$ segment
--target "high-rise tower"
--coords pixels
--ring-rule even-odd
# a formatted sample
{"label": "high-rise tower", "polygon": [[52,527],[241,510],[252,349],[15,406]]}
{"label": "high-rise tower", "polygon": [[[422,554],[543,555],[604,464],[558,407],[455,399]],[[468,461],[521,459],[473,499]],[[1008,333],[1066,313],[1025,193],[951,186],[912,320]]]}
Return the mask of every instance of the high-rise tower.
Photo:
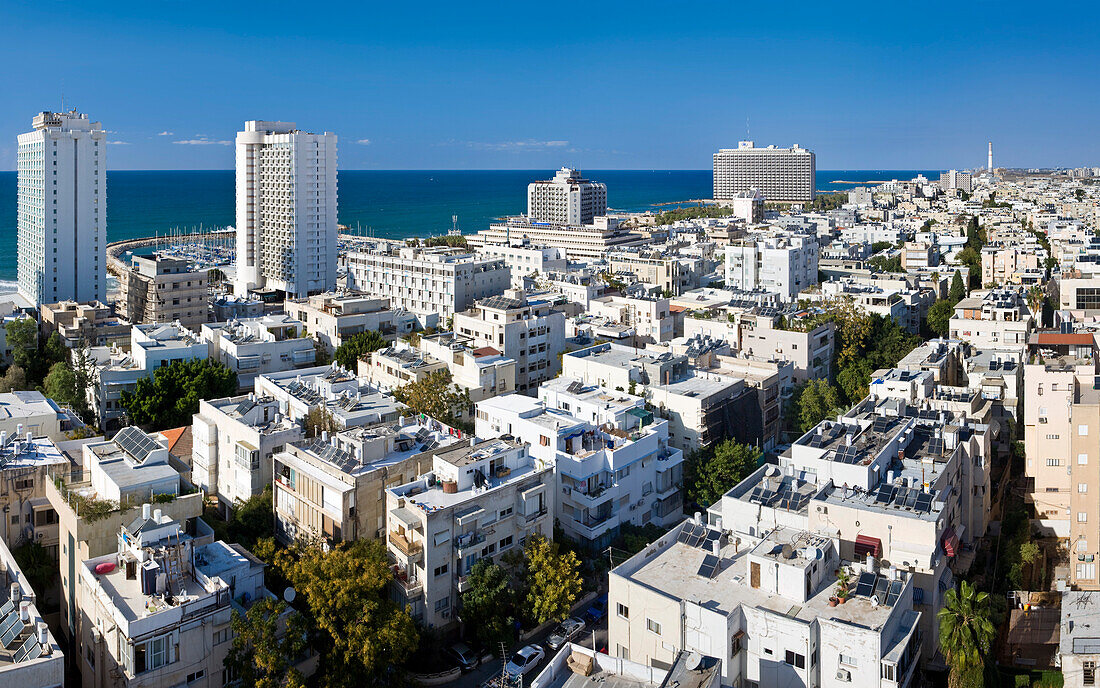
{"label": "high-rise tower", "polygon": [[248,121],[236,138],[236,227],[237,239],[235,292],[243,295],[250,289],[276,289],[293,298],[335,289],[337,253],[337,169],[336,134],[314,134],[300,131],[290,122]]}
{"label": "high-rise tower", "polygon": [[987,164],[989,173],[992,174],[993,172],[993,157],[992,142],[988,142],[988,160]]}
{"label": "high-rise tower", "polygon": [[66,113],[42,112],[32,119],[33,131],[17,136],[17,221],[18,287],[20,294],[36,305],[64,300],[89,301],[105,299],[106,197],[105,133],[100,124],[73,110]]}

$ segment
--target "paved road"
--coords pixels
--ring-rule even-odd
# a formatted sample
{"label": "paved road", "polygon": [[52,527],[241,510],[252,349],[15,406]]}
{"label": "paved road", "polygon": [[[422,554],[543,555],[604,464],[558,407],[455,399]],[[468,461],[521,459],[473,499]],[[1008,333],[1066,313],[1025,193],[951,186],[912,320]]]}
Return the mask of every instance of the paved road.
{"label": "paved road", "polygon": [[[447,684],[451,688],[477,688],[494,675],[499,674],[502,670],[502,664],[499,658],[494,657],[489,661],[476,669]],[[572,642],[591,648],[595,634],[595,645],[598,650],[605,649],[607,642],[607,619],[606,615],[595,628],[590,624],[586,626],[585,631]],[[533,679],[543,670],[555,653],[545,646],[545,641],[552,628],[529,640],[527,644],[539,644],[546,652],[546,656],[537,666],[525,675],[525,683],[529,683]],[[513,649],[519,650],[519,646]]]}

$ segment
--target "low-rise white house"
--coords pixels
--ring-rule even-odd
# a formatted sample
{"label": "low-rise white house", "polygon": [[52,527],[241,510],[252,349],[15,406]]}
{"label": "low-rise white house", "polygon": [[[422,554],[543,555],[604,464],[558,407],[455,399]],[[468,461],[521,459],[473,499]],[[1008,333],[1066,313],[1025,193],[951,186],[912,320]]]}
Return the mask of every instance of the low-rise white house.
{"label": "low-rise white house", "polygon": [[514,548],[522,548],[527,538],[537,534],[551,539],[554,520],[554,475],[552,467],[532,456],[525,443],[499,438],[456,444],[434,451],[432,470],[416,480],[386,489],[387,511],[386,520],[388,553],[396,568],[395,592],[400,603],[410,605],[413,616],[430,629],[453,627],[458,596],[467,590],[469,572],[478,560],[495,558]]}
{"label": "low-rise white house", "polygon": [[257,375],[314,366],[316,362],[316,353],[312,339],[306,337],[304,323],[283,314],[278,314],[218,323],[203,324],[201,330],[202,339],[209,342],[209,356],[237,373],[239,388],[247,390],[253,387]]}
{"label": "low-rise white house", "polygon": [[426,328],[438,325],[438,316],[434,314],[430,316],[419,315],[403,309],[390,309],[390,299],[376,297],[368,294],[351,292],[327,292],[302,299],[288,299],[284,306],[286,314],[304,323],[307,330],[330,354],[350,336],[369,331],[377,331],[388,340],[407,335],[419,327]]}
{"label": "low-rise white house", "polygon": [[193,415],[192,481],[209,495],[217,498],[220,507],[226,514],[238,503],[260,493],[272,480],[272,457],[283,450],[288,443],[302,439],[303,433],[301,425],[284,416],[280,411],[278,401],[273,398],[251,394],[212,400],[201,400],[198,413]]}
{"label": "low-rise white house", "polygon": [[557,516],[559,524],[568,537],[595,551],[607,547],[624,524],[668,526],[678,521],[682,512],[682,451],[669,445],[667,420],[655,419],[642,398],[608,390],[563,376],[540,386],[538,401],[521,395],[504,395],[477,404],[476,434],[480,437],[512,436],[529,444],[532,456],[555,467]]}

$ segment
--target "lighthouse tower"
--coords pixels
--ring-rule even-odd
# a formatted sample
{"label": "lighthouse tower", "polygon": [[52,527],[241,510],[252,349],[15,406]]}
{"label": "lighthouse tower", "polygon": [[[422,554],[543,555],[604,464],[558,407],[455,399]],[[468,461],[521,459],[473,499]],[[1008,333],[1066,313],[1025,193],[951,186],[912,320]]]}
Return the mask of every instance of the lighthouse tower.
{"label": "lighthouse tower", "polygon": [[993,155],[992,142],[988,142],[988,163],[987,161],[988,168],[988,172],[993,175]]}

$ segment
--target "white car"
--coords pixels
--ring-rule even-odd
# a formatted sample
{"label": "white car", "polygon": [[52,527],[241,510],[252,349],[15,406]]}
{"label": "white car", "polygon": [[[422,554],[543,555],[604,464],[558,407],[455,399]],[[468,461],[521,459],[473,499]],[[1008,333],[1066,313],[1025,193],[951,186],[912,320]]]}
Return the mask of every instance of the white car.
{"label": "white car", "polygon": [[552,650],[558,650],[565,644],[575,638],[584,630],[585,624],[583,620],[574,617],[565,619],[548,637],[546,644]]}
{"label": "white car", "polygon": [[532,669],[544,658],[545,654],[544,650],[540,647],[536,645],[529,645],[522,648],[511,657],[505,668],[506,673],[511,679],[519,678]]}

